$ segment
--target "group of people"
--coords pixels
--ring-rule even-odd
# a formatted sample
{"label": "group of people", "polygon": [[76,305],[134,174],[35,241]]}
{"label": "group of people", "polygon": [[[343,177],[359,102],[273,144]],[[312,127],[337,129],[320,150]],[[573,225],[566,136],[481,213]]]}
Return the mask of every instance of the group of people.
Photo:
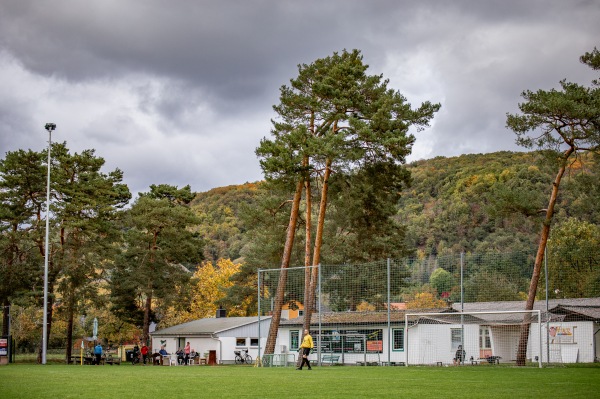
{"label": "group of people", "polygon": [[180,364],[188,365],[191,359],[195,358],[196,356],[195,350],[190,348],[190,342],[187,342],[187,343],[183,349],[179,348],[177,352],[176,352],[179,365]]}
{"label": "group of people", "polygon": [[[191,359],[195,358],[197,355],[194,349],[192,349],[188,341],[184,348],[179,348],[176,352],[177,358],[177,362],[180,364],[188,365]],[[167,356],[170,354],[166,350],[164,345],[162,345],[158,353],[163,356]]]}
{"label": "group of people", "polygon": [[[179,348],[177,352],[176,351],[178,363],[183,364],[189,364],[189,361],[197,356],[195,350],[191,348],[189,341],[183,349]],[[147,364],[149,357],[149,347],[145,344],[135,344],[132,356],[137,359],[141,357],[143,364]],[[98,342],[93,351],[94,355],[94,364],[99,365],[101,362],[102,357],[104,353],[103,348],[100,342]],[[162,356],[168,356],[169,354],[166,350],[163,344],[158,354]]]}
{"label": "group of people", "polygon": [[148,359],[149,349],[147,345],[143,344],[141,348],[141,350],[137,343],[133,349],[133,354],[134,358],[139,358],[141,354],[143,364],[147,364]]}

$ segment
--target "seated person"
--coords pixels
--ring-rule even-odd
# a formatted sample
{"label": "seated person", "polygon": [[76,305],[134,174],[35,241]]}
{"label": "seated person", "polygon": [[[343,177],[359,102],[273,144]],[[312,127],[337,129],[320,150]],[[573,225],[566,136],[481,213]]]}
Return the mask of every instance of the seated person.
{"label": "seated person", "polygon": [[462,347],[462,345],[459,345],[455,355],[455,357],[453,360],[455,365],[458,364],[462,364],[464,361],[466,354],[465,350]]}
{"label": "seated person", "polygon": [[185,360],[185,356],[184,352],[182,348],[179,348],[176,352],[178,364],[183,364]]}
{"label": "seated person", "polygon": [[159,365],[161,364],[161,360],[163,356],[160,353],[156,352],[151,355],[151,356],[153,359],[153,364],[155,365]]}
{"label": "seated person", "polygon": [[165,348],[164,344],[162,347],[161,345],[161,348],[159,352],[160,355],[165,356],[169,355]]}
{"label": "seated person", "polygon": [[198,357],[198,353],[196,353],[194,349],[191,349],[188,359],[188,363],[189,365],[190,361],[194,360]]}

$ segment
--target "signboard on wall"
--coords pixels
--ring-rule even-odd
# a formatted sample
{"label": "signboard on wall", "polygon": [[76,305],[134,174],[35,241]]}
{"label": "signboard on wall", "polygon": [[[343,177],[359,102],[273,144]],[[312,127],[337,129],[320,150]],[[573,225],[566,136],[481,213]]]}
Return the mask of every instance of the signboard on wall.
{"label": "signboard on wall", "polygon": [[575,344],[575,334],[576,326],[551,325],[548,332],[550,340],[550,344]]}
{"label": "signboard on wall", "polygon": [[363,353],[365,349],[369,352],[377,352],[381,353],[383,350],[383,329],[368,329],[366,330],[324,330],[321,339],[321,353]]}
{"label": "signboard on wall", "polygon": [[0,356],[8,356],[8,339],[6,338],[0,338]]}
{"label": "signboard on wall", "polygon": [[383,341],[379,340],[377,341],[367,341],[367,351],[370,352],[382,352],[383,350]]}

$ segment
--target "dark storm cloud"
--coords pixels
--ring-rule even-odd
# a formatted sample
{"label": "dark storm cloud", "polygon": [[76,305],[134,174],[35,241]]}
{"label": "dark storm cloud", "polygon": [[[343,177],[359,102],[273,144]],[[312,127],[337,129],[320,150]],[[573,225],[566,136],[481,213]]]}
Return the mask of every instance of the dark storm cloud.
{"label": "dark storm cloud", "polygon": [[515,112],[521,91],[555,88],[562,79],[588,84],[595,74],[578,63],[578,56],[600,44],[600,1],[475,1],[396,1],[388,0],[304,1],[248,0],[244,1],[74,0],[3,0],[0,6],[0,152],[22,148],[44,148],[44,122],[55,121],[59,127],[57,134],[75,150],[95,147],[98,155],[106,158],[108,169],[120,168],[133,191],[145,191],[150,183],[190,184],[197,190],[261,179],[254,151],[261,137],[269,135],[272,105],[278,103],[278,88],[297,75],[297,66],[345,49],[360,48],[372,74],[382,74],[416,106],[427,100],[443,104],[430,129],[419,133],[412,158],[514,149],[514,135],[504,127],[506,112]]}

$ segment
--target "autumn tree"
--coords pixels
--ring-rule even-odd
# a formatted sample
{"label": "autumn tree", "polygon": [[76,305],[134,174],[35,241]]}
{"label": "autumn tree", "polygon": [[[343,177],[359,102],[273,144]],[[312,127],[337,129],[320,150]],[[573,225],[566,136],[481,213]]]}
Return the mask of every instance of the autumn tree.
{"label": "autumn tree", "polygon": [[[521,94],[525,101],[519,104],[520,114],[507,114],[507,126],[517,134],[517,143],[527,148],[538,148],[546,153],[549,161],[555,165],[556,171],[547,207],[541,211],[545,214],[525,309],[529,310],[533,309],[541,268],[562,178],[570,164],[581,158],[581,154],[589,151],[600,152],[600,87],[595,80],[590,88],[563,80],[560,83],[561,89],[531,91],[525,91]],[[530,324],[526,322],[522,326],[517,357],[517,365],[525,365],[526,351],[530,328]],[[595,48],[591,53],[587,53],[581,57],[581,61],[594,69],[599,70],[600,52]]]}
{"label": "autumn tree", "polygon": [[447,308],[448,304],[443,300],[437,298],[434,292],[426,291],[421,292],[417,292],[410,298],[406,301],[406,305],[407,309],[438,309]]}
{"label": "autumn tree", "polygon": [[[225,298],[227,290],[235,284],[230,278],[240,270],[241,264],[235,263],[228,259],[220,259],[214,266],[211,261],[204,263],[196,272],[194,276],[197,281],[194,287],[194,294],[192,295],[191,312],[194,318],[214,317],[216,310],[222,306],[222,302]],[[228,316],[249,316],[249,311],[250,299],[246,298],[241,302],[236,304],[230,304],[226,307]],[[246,281],[246,285],[255,289],[256,285],[256,281]]]}
{"label": "autumn tree", "polygon": [[306,207],[306,264],[312,263],[313,268],[304,295],[305,312],[303,329],[308,328],[314,308],[314,297],[320,260],[328,201],[330,179],[333,173],[348,171],[365,165],[379,163],[402,164],[410,151],[415,137],[408,133],[411,126],[425,127],[438,109],[439,105],[426,102],[416,109],[412,109],[401,94],[387,87],[388,83],[381,75],[367,75],[368,65],[363,63],[362,56],[357,49],[350,52],[344,51],[308,64],[299,65],[298,77],[280,89],[280,104],[273,107],[278,117],[273,123],[272,140],[263,139],[256,153],[261,159],[261,166],[267,179],[283,179],[295,187],[281,265],[280,281],[275,297],[275,305],[265,352],[273,354],[283,300],[283,291],[297,224],[302,192],[306,192],[305,198],[311,199],[311,178],[317,178],[320,189],[313,240],[311,232],[312,220],[312,210],[310,205]]}

